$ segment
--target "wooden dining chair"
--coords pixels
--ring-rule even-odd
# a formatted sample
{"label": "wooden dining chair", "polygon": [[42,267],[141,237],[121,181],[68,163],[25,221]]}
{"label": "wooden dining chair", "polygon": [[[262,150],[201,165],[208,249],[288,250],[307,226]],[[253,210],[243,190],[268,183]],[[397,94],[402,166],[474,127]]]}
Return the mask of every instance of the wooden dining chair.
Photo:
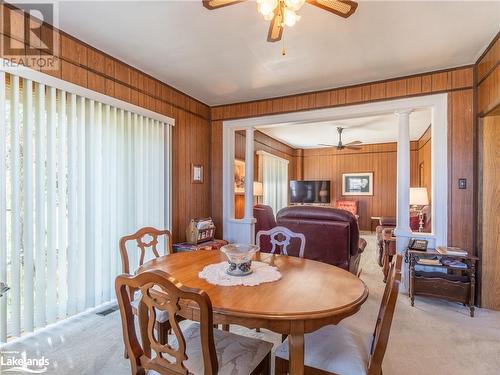
{"label": "wooden dining chair", "polygon": [[[124,342],[130,360],[132,375],[141,375],[154,373],[165,374],[203,374],[207,375],[224,374],[269,374],[272,344],[258,339],[240,336],[232,333],[213,329],[213,314],[211,301],[207,293],[198,289],[187,288],[168,274],[159,270],[151,270],[132,276],[124,274],[116,278],[115,287],[120,309]],[[169,344],[160,342],[154,328],[156,316],[159,311],[166,312],[174,335]],[[193,304],[198,306],[200,323],[193,323],[186,327],[180,327],[179,322],[180,313],[183,304]],[[142,297],[139,307],[139,326],[141,341],[137,336],[129,289],[141,290]]]}
{"label": "wooden dining chair", "polygon": [[300,233],[296,233],[283,226],[277,226],[269,230],[262,230],[257,233],[256,239],[257,245],[260,245],[262,236],[269,236],[272,247],[270,253],[274,255],[276,251],[279,247],[282,255],[288,255],[288,248],[293,238],[298,238],[300,241],[299,257],[304,257],[304,252],[306,240],[304,234]]}
{"label": "wooden dining chair", "polygon": [[[305,351],[304,355],[305,373],[313,375],[332,374],[345,375],[349,374],[364,375],[382,375],[382,362],[385,354],[396,304],[401,277],[401,272],[402,255],[397,255],[391,264],[388,278],[382,298],[374,332],[371,337],[366,337],[361,333],[340,325],[332,325],[326,326],[314,332],[305,335]],[[276,349],[275,374],[280,375],[287,374],[289,364],[288,341],[286,340]]]}
{"label": "wooden dining chair", "polygon": [[[172,254],[172,236],[170,230],[161,230],[151,227],[143,227],[133,234],[125,236],[120,239],[119,244],[122,266],[122,272],[126,274],[131,274],[129,258],[127,248],[127,244],[131,242],[135,242],[134,246],[140,251],[138,266],[142,266],[144,262],[146,253],[149,249],[155,257]],[[166,343],[169,331],[171,327],[168,318],[165,313],[160,313],[157,317],[156,327],[159,333],[160,342]],[[129,292],[134,314],[137,314],[138,306],[141,297],[140,292],[133,288],[129,288]],[[159,239],[163,236],[165,239],[165,247],[162,255],[158,250]],[[135,273],[135,268],[132,273]]]}

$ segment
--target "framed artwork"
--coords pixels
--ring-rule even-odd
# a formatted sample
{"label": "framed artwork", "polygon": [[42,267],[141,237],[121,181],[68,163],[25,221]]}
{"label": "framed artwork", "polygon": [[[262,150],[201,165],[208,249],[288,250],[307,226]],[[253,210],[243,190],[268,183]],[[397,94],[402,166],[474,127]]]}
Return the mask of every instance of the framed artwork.
{"label": "framed artwork", "polygon": [[352,196],[361,195],[373,195],[373,172],[368,172],[364,173],[346,173],[342,174],[342,195]]}
{"label": "framed artwork", "polygon": [[203,165],[191,164],[191,171],[192,179],[192,183],[196,183],[200,184],[203,183],[204,179],[203,170]]}
{"label": "framed artwork", "polygon": [[245,180],[245,162],[242,160],[235,159],[234,168],[234,190],[235,194],[244,194]]}

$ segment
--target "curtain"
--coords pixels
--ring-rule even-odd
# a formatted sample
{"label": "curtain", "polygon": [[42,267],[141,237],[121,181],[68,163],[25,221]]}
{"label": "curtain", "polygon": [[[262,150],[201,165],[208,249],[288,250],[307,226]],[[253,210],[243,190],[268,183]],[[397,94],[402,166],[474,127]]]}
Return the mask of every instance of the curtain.
{"label": "curtain", "polygon": [[263,151],[258,151],[259,159],[259,177],[263,185],[263,203],[272,207],[275,214],[281,209],[288,205],[288,160],[283,159]]}
{"label": "curtain", "polygon": [[[1,72],[0,80],[0,281],[6,282],[11,289],[0,300],[0,342],[6,342],[7,338],[18,336],[114,299],[114,278],[122,271],[118,246],[119,238],[144,226],[168,228],[169,186],[169,157],[167,151],[170,144],[171,126],[156,120],[24,78]],[[137,262],[135,254],[131,253],[132,264]]]}

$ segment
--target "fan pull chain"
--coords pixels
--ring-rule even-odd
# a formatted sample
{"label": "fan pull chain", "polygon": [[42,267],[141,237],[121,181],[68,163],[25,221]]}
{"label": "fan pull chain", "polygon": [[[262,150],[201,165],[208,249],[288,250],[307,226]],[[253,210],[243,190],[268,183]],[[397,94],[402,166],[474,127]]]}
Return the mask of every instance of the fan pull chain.
{"label": "fan pull chain", "polygon": [[282,41],[282,50],[281,52],[282,56],[285,56],[286,54],[285,39],[284,34],[283,32]]}

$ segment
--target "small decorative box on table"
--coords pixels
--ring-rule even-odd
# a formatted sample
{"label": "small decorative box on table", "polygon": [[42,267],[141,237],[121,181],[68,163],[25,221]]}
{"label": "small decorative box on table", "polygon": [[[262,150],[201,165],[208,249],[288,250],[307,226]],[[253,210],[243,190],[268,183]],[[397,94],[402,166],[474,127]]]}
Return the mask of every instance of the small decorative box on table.
{"label": "small decorative box on table", "polygon": [[[423,295],[441,298],[461,303],[469,307],[470,311],[470,316],[474,317],[475,283],[475,273],[477,257],[468,255],[458,255],[451,253],[446,253],[446,248],[441,248],[441,250],[430,249],[423,251],[407,249],[405,259],[409,264],[410,281],[409,292],[410,302],[413,307],[415,295]],[[447,272],[429,271],[425,270],[425,267],[436,267],[444,270]],[[415,269],[416,265],[424,267],[418,267],[423,269]]]}
{"label": "small decorative box on table", "polygon": [[219,239],[212,240],[196,244],[192,244],[187,242],[173,244],[173,249],[174,253],[181,252],[195,251],[202,250],[217,250],[228,243],[227,241]]}

